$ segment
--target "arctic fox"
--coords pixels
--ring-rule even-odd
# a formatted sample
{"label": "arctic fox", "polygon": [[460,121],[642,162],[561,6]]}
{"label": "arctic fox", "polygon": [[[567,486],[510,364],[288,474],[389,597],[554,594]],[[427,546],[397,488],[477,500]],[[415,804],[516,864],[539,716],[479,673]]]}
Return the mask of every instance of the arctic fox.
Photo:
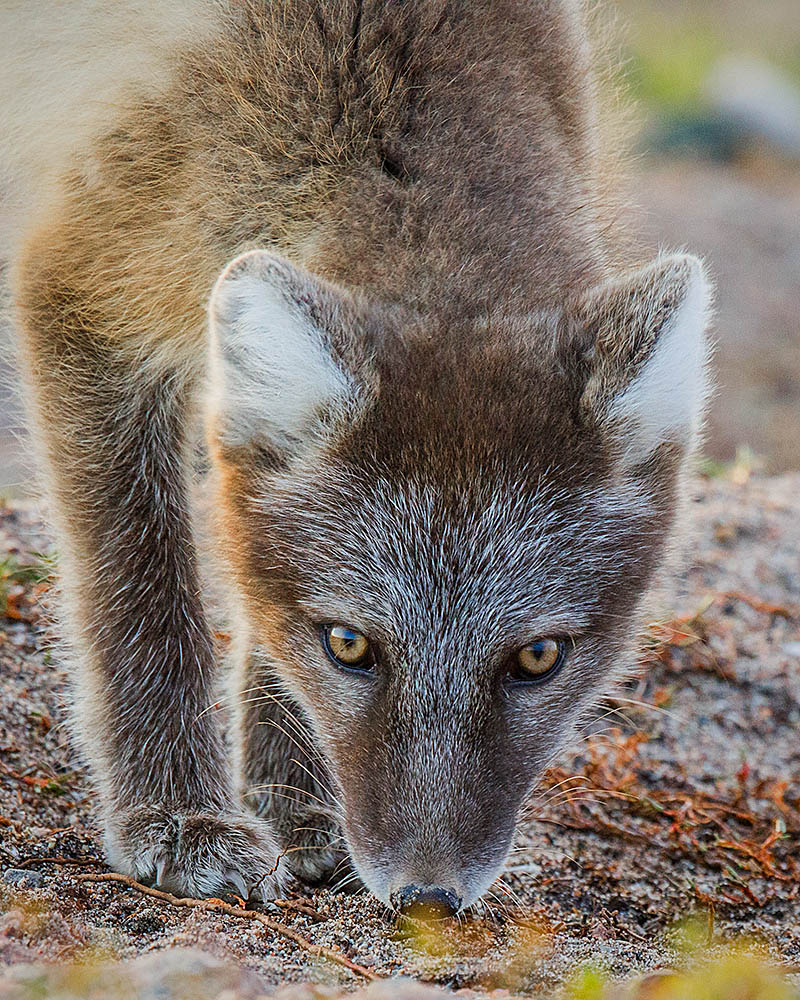
{"label": "arctic fox", "polygon": [[[185,0],[172,4],[84,2],[55,6],[40,1],[3,5],[3,172],[13,257],[12,285],[24,368],[61,553],[65,627],[74,653],[75,726],[97,790],[109,859],[120,870],[184,893],[271,896],[287,873],[322,881],[347,858],[367,888],[399,911],[450,914],[475,901],[502,871],[520,806],[577,721],[630,662],[636,631],[678,514],[705,397],[709,287],[699,260],[681,252],[642,262],[626,232],[601,126],[590,49],[578,0]],[[233,590],[235,711],[229,748],[215,712],[216,652],[201,598],[187,500],[191,442],[202,423],[213,470],[218,548]]]}

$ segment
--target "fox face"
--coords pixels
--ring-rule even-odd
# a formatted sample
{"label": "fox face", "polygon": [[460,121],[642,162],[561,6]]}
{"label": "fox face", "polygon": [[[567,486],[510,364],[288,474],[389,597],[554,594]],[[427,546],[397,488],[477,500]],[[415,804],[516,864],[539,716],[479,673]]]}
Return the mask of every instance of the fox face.
{"label": "fox face", "polygon": [[254,642],[266,652],[288,694],[304,709],[341,800],[343,830],[354,865],[371,892],[395,906],[409,890],[432,894],[450,912],[475,901],[501,872],[520,812],[537,779],[584,714],[630,663],[640,610],[665,551],[706,397],[706,322],[710,291],[700,263],[686,255],[667,256],[540,312],[515,314],[512,303],[487,313],[455,304],[434,317],[371,302],[311,275],[267,251],[254,251],[234,261],[217,281],[210,307],[209,438],[217,473],[222,532]]}

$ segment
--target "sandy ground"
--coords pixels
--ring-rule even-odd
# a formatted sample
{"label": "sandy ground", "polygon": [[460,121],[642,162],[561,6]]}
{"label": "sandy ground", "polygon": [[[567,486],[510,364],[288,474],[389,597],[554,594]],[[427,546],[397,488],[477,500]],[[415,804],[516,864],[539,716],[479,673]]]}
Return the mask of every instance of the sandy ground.
{"label": "sandy ground", "polygon": [[[713,947],[739,934],[752,935],[793,974],[800,969],[800,475],[751,479],[740,469],[732,478],[697,483],[695,559],[650,639],[639,678],[597,715],[583,742],[552,771],[521,829],[505,878],[478,913],[432,934],[408,933],[370,896],[299,890],[310,913],[282,906],[266,915],[382,976],[403,974],[454,989],[547,994],[588,959],[618,978],[680,963],[681,919],[694,912]],[[92,812],[92,793],[68,745],[63,708],[65,677],[43,611],[48,585],[38,572],[17,573],[7,564],[0,618],[0,970],[1,997],[50,996],[8,985],[26,977],[53,983],[72,958],[88,964],[65,996],[235,998],[263,995],[281,983],[308,981],[351,989],[365,980],[241,914],[178,908],[117,884],[87,882],[82,876],[107,871],[103,865],[39,862],[35,858],[102,859]],[[32,506],[0,507],[0,557],[31,565],[49,545]],[[99,984],[92,963],[102,958],[131,960],[137,978],[157,985],[151,993]],[[168,986],[175,976],[191,976],[192,988]],[[27,964],[56,961],[61,972]]]}

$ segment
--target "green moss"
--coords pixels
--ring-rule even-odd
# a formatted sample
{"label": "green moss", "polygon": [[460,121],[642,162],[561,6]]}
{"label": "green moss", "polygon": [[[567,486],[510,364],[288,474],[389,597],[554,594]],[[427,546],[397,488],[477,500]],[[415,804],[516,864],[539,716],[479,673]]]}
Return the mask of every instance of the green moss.
{"label": "green moss", "polygon": [[763,946],[753,941],[739,941],[709,952],[708,925],[704,919],[698,918],[685,921],[678,925],[671,935],[671,942],[680,957],[681,970],[664,972],[623,983],[615,983],[594,963],[582,967],[565,988],[562,1000],[798,1000],[798,994],[789,983],[783,971],[769,961]]}
{"label": "green moss", "polygon": [[19,558],[12,554],[8,554],[0,558],[0,582],[7,584],[31,585],[46,581],[52,574],[52,565],[48,557],[37,555],[34,563],[23,563]]}
{"label": "green moss", "polygon": [[642,17],[631,40],[626,69],[633,92],[641,101],[670,110],[693,110],[702,105],[702,86],[712,66],[725,50],[723,40],[711,26],[701,21],[675,21],[657,13]]}
{"label": "green moss", "polygon": [[567,986],[567,994],[570,1000],[603,1000],[607,997],[610,984],[606,975],[603,971],[590,964],[581,968]]}
{"label": "green moss", "polygon": [[776,44],[775,34],[755,28],[749,31],[750,19],[742,16],[726,16],[713,6],[706,8],[700,3],[682,5],[634,0],[621,0],[620,20],[625,26],[621,33],[626,41],[624,72],[633,95],[650,107],[668,115],[695,112],[703,106],[703,85],[714,64],[726,53],[739,52],[764,59],[800,84],[800,49],[795,45]]}
{"label": "green moss", "polygon": [[60,797],[67,794],[70,790],[70,784],[77,776],[77,772],[70,772],[55,777],[41,788],[41,794],[53,797]]}
{"label": "green moss", "polygon": [[34,562],[26,563],[13,554],[7,554],[0,557],[0,615],[5,611],[10,594],[15,587],[30,587],[48,580],[53,576],[54,569],[52,557],[36,553]]}

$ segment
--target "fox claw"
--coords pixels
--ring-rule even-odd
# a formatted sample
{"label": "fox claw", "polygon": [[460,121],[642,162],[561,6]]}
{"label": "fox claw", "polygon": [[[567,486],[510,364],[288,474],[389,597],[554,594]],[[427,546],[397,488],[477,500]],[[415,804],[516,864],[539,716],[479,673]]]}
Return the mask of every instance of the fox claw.
{"label": "fox claw", "polygon": [[228,870],[225,874],[226,879],[237,891],[238,896],[245,901],[249,898],[249,892],[245,880],[239,872],[232,870]]}
{"label": "fox claw", "polygon": [[168,859],[164,854],[157,860],[155,883],[158,887],[164,884],[168,863]]}

